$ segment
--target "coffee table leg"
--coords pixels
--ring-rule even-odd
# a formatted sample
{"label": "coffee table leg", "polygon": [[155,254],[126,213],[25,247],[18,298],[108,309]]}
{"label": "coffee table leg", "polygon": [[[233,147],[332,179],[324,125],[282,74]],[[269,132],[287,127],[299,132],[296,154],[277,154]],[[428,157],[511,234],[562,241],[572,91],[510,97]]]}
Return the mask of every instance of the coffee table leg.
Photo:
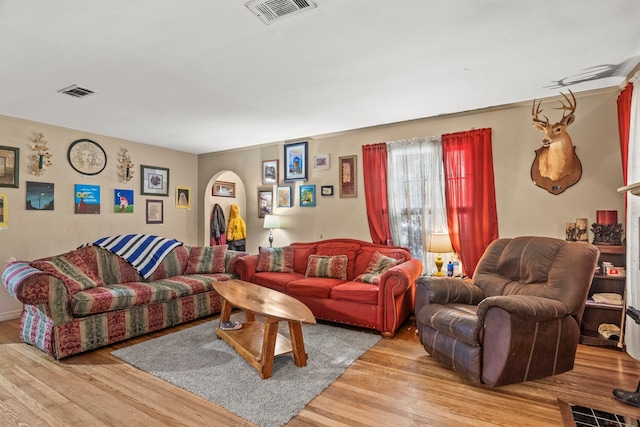
{"label": "coffee table leg", "polygon": [[295,365],[299,367],[304,367],[307,363],[307,355],[305,351],[301,325],[301,322],[295,321],[288,321],[289,325],[291,340],[292,348],[294,359]]}
{"label": "coffee table leg", "polygon": [[[230,317],[232,309],[232,305],[229,303],[223,298],[221,298],[222,302],[221,312],[219,318],[219,323],[218,330],[219,328],[221,323],[225,322],[230,320]],[[217,334],[216,332],[216,337],[220,338]]]}
{"label": "coffee table leg", "polygon": [[278,330],[278,320],[272,319],[266,319],[264,327],[264,335],[260,359],[260,363],[262,367],[260,374],[260,379],[266,379],[271,377],[273,368],[275,348]]}

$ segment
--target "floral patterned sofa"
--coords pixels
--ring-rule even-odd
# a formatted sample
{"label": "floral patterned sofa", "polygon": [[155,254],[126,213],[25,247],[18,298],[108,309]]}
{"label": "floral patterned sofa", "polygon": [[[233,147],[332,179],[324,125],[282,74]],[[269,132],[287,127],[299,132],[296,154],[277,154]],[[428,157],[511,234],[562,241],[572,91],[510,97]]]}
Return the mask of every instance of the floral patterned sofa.
{"label": "floral patterned sofa", "polygon": [[247,253],[228,250],[226,246],[190,247],[180,243],[165,255],[146,279],[127,260],[100,246],[85,246],[67,253],[29,262],[18,261],[7,264],[2,272],[2,282],[11,294],[24,304],[20,327],[21,340],[58,359],[192,320],[220,312],[221,305],[220,298],[213,288],[213,282],[239,278],[235,273],[237,261]]}
{"label": "floral patterned sofa", "polygon": [[405,320],[413,313],[416,281],[422,270],[422,263],[412,258],[407,248],[379,245],[353,239],[330,239],[321,241],[306,243],[293,243],[289,246],[280,248],[260,248],[259,254],[242,257],[238,262],[237,272],[243,280],[279,291],[294,297],[307,305],[318,319],[358,326],[377,330],[385,337],[393,336]]}

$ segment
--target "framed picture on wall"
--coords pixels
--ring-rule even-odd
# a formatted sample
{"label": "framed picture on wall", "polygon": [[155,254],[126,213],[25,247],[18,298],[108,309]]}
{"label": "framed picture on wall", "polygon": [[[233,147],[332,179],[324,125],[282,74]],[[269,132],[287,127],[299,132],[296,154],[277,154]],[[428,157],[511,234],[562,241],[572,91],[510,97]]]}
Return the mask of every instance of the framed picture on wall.
{"label": "framed picture on wall", "polygon": [[301,185],[300,188],[300,207],[312,207],[316,206],[316,185]]}
{"label": "framed picture on wall", "polygon": [[319,154],[314,156],[314,169],[321,170],[326,170],[330,168],[330,159],[329,154]]}
{"label": "framed picture on wall", "polygon": [[34,182],[26,181],[26,210],[54,210],[54,190],[55,186],[54,183],[38,182]]}
{"label": "framed picture on wall", "polygon": [[71,143],[68,149],[67,155],[68,161],[71,166],[75,171],[84,175],[96,175],[100,173],[105,169],[107,162],[107,156],[105,150],[96,142],[89,139],[80,139]]}
{"label": "framed picture on wall", "polygon": [[273,214],[273,190],[270,188],[258,188],[258,218],[263,218],[267,214]]}
{"label": "framed picture on wall", "polygon": [[324,196],[333,196],[334,194],[334,186],[332,185],[323,185],[325,186],[321,186],[321,195]]}
{"label": "framed picture on wall", "polygon": [[134,213],[134,191],[129,189],[114,189],[114,213]]}
{"label": "framed picture on wall", "polygon": [[308,142],[298,142],[300,143],[286,144],[284,146],[285,172],[284,181],[294,181],[299,180],[306,181],[308,178],[307,168],[308,162],[308,157],[307,153],[308,147]]}
{"label": "framed picture on wall", "polygon": [[262,181],[263,185],[276,185],[278,182],[278,175],[279,161],[277,160],[262,161]]}
{"label": "framed picture on wall", "polygon": [[212,190],[212,196],[229,197],[235,198],[236,184],[233,182],[215,181]]}
{"label": "framed picture on wall", "polygon": [[163,224],[163,200],[146,200],[146,224]]}
{"label": "framed picture on wall", "polygon": [[4,194],[0,193],[0,227],[5,229],[8,225],[8,199],[6,194]]}
{"label": "framed picture on wall", "polygon": [[339,197],[344,198],[357,197],[357,187],[356,176],[357,158],[356,154],[351,156],[344,156],[339,158]]}
{"label": "framed picture on wall", "polygon": [[74,212],[77,214],[99,214],[101,206],[100,186],[94,185],[75,184],[74,191],[75,195]]}
{"label": "framed picture on wall", "polygon": [[292,192],[292,187],[286,186],[277,186],[276,189],[276,207],[281,208],[288,208],[292,207],[293,203]]}
{"label": "framed picture on wall", "polygon": [[169,169],[160,167],[141,165],[141,194],[144,195],[169,196]]}
{"label": "framed picture on wall", "polygon": [[0,146],[0,187],[8,187],[19,188],[19,182],[18,177],[19,175],[19,148],[15,148],[6,146]]}
{"label": "framed picture on wall", "polygon": [[186,187],[176,187],[176,208],[189,209],[190,207],[190,188]]}

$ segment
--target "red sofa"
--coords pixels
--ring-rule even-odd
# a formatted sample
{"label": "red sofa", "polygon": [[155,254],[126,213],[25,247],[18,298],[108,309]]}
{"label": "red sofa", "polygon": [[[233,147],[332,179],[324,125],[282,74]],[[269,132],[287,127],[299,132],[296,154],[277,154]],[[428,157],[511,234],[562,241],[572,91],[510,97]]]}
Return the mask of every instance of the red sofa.
{"label": "red sofa", "polygon": [[[309,307],[318,319],[358,326],[378,330],[384,337],[392,337],[414,309],[416,279],[422,272],[422,265],[419,260],[411,258],[411,254],[406,248],[374,244],[352,239],[330,239],[316,242],[294,243],[285,248],[276,248],[283,262],[275,268],[266,268],[262,257],[270,248],[261,248],[261,254],[242,257],[238,262],[236,270],[242,280],[283,292],[299,300]],[[329,270],[336,270],[335,265],[322,275],[314,262],[324,262],[328,260],[342,259],[346,261],[346,274],[341,277],[337,274],[332,274]],[[397,263],[378,275],[361,276],[371,267],[372,261],[393,258]],[[288,268],[283,268],[283,263],[288,263]],[[367,280],[371,283],[356,280]]]}

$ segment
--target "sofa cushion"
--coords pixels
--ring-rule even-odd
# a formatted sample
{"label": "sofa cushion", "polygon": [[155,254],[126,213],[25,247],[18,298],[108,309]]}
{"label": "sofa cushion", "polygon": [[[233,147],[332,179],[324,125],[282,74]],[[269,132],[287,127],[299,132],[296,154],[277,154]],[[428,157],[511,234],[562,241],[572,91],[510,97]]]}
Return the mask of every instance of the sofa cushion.
{"label": "sofa cushion", "polygon": [[212,291],[214,282],[228,279],[224,274],[211,274],[209,275],[200,275],[178,276],[153,282],[137,282],[104,286],[86,290],[73,295],[71,301],[71,311],[74,316],[79,317],[111,311],[163,302],[191,295]]}
{"label": "sofa cushion", "polygon": [[318,244],[316,254],[319,255],[329,256],[342,255],[346,255],[348,259],[347,274],[347,280],[352,280],[355,276],[355,265],[356,257],[360,248],[360,245],[356,243],[342,242],[321,243]]}
{"label": "sofa cushion", "polygon": [[218,246],[204,247],[193,247],[191,250],[186,267],[185,274],[196,274],[219,273],[224,273],[227,248],[227,245],[216,245]]}
{"label": "sofa cushion", "polygon": [[305,297],[323,299],[328,299],[332,288],[345,282],[343,280],[334,278],[306,278],[297,280],[287,283],[286,293],[294,297]]}
{"label": "sofa cushion", "polygon": [[168,253],[165,256],[156,269],[145,281],[149,282],[182,275],[186,268],[190,253],[190,248],[183,245],[174,248]]}
{"label": "sofa cushion", "polygon": [[400,260],[383,255],[379,252],[375,252],[363,274],[358,275],[354,280],[355,281],[363,282],[373,284],[377,284],[380,282],[380,278],[383,273],[390,268],[402,262],[401,260]]}
{"label": "sofa cushion", "polygon": [[252,283],[282,292],[286,293],[287,285],[290,282],[304,278],[304,275],[297,273],[260,272],[259,272],[251,276],[251,283]]}
{"label": "sofa cushion", "polygon": [[379,253],[385,256],[399,260],[401,262],[405,262],[411,258],[410,254],[404,249],[396,247],[371,247],[363,246],[358,253],[355,265],[355,276],[365,273],[375,254]]}
{"label": "sofa cushion", "polygon": [[31,266],[45,272],[50,274],[65,283],[69,294],[104,285],[103,283],[91,270],[82,259],[75,259],[75,264],[63,256],[42,260],[32,261]]}
{"label": "sofa cushion", "polygon": [[327,256],[315,255],[309,256],[305,277],[330,278],[335,278],[343,281],[347,279],[347,271],[348,259],[346,255]]}
{"label": "sofa cushion", "polygon": [[259,259],[256,267],[256,271],[261,272],[276,272],[293,273],[294,248],[290,246],[285,247],[271,248],[259,247]]}
{"label": "sofa cushion", "polygon": [[330,298],[337,300],[344,300],[364,304],[371,304],[376,305],[378,302],[379,287],[374,285],[360,282],[345,282],[332,288],[330,292]]}
{"label": "sofa cushion", "polygon": [[249,254],[246,252],[227,249],[225,259],[225,273],[235,275],[237,276],[236,271],[236,266],[239,259],[244,256],[246,256]]}
{"label": "sofa cushion", "polygon": [[307,266],[309,256],[315,254],[317,249],[317,243],[292,243],[291,246],[294,247],[294,270],[296,273],[305,274]]}

